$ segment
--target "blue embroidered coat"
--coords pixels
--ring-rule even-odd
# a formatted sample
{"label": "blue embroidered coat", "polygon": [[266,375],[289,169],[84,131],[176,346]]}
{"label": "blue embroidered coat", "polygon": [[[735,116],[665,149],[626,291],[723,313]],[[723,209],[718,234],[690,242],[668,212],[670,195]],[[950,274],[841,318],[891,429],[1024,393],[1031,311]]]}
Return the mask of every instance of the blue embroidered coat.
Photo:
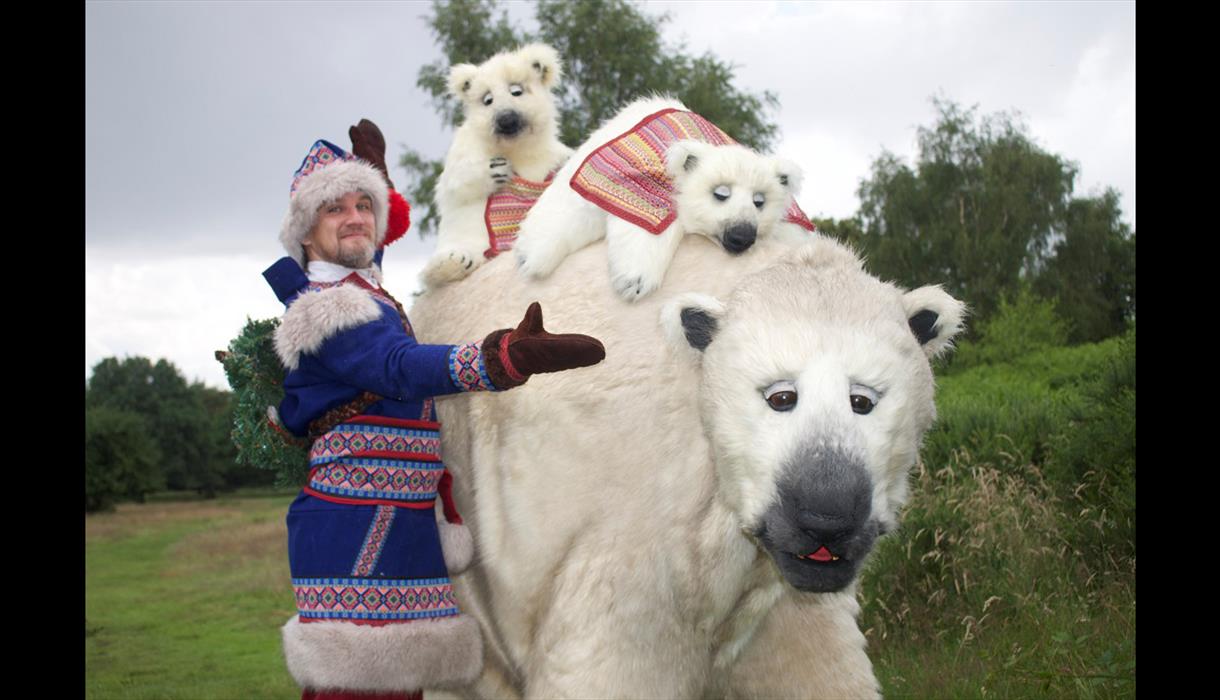
{"label": "blue embroidered coat", "polygon": [[[328,621],[376,626],[411,627],[411,644],[434,643],[419,636],[420,622],[454,618],[450,626],[460,622],[433,509],[439,490],[448,488],[448,476],[440,456],[440,425],[436,421],[432,397],[464,391],[495,390],[486,372],[479,343],[428,346],[416,342],[409,322],[394,298],[354,274],[336,283],[308,282],[293,259],[284,258],[264,274],[288,308],[276,336],[276,350],[288,369],[279,414],[288,431],[311,439],[309,480],[287,513],[290,568],[299,616],[284,628],[285,650],[293,676],[303,679],[293,662],[307,670],[318,658],[360,645],[368,638],[347,623],[338,628],[303,623]],[[477,628],[465,625],[456,643],[449,628],[440,639],[440,648],[478,649]],[[355,680],[382,674],[383,668],[343,671]],[[426,683],[455,680],[433,677],[419,668]],[[415,682],[410,672],[402,683]]]}

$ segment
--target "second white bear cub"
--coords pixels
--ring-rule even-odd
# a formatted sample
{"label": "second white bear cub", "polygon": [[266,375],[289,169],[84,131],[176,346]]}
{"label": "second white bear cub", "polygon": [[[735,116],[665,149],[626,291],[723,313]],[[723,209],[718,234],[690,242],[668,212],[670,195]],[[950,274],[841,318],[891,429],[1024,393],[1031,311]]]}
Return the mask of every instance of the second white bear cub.
{"label": "second white bear cub", "polygon": [[522,222],[514,250],[520,270],[529,277],[547,277],[569,254],[605,236],[612,288],[630,302],[659,288],[682,236],[697,233],[718,242],[729,254],[739,254],[752,246],[757,237],[773,236],[804,241],[813,226],[792,200],[799,191],[802,170],[789,160],[764,156],[735,143],[714,126],[675,100],[657,96],[632,103],[594,132],[565,165]]}
{"label": "second white bear cub", "polygon": [[449,93],[461,100],[465,119],[456,132],[437,183],[435,201],[439,216],[437,249],[420,275],[429,288],[463,278],[485,261],[484,252],[489,248],[489,235],[484,216],[488,197],[516,175],[529,181],[541,181],[558,168],[573,151],[558,139],[558,110],[551,89],[558,84],[562,72],[559,55],[551,46],[533,43],[511,52],[499,53],[478,66],[461,63],[450,68]]}

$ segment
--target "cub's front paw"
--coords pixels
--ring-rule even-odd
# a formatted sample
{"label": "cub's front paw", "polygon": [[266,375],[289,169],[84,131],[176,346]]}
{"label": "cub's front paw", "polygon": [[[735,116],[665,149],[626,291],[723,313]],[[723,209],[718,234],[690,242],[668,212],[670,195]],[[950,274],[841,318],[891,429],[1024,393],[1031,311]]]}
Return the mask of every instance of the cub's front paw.
{"label": "cub's front paw", "polygon": [[611,286],[620,297],[629,302],[637,301],[654,291],[660,286],[661,280],[652,277],[637,270],[630,270],[616,271],[611,268]]}
{"label": "cub's front paw", "polygon": [[512,179],[512,166],[506,157],[498,156],[490,159],[490,174],[492,181],[496,188],[506,185]]}
{"label": "cub's front paw", "polygon": [[466,251],[452,250],[437,253],[427,264],[421,273],[421,277],[427,287],[433,288],[465,278],[483,262],[482,257]]}
{"label": "cub's front paw", "polygon": [[518,270],[527,277],[536,278],[543,278],[549,276],[558,266],[566,256],[561,246],[546,242],[535,236],[522,236],[514,243],[513,252]]}

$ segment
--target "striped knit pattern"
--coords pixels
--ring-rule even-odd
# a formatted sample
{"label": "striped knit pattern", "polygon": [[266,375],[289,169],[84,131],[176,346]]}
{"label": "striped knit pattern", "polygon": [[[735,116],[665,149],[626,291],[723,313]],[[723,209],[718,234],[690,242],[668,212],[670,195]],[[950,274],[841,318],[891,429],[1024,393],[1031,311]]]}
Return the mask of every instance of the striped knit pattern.
{"label": "striped knit pattern", "polygon": [[452,616],[459,612],[449,578],[394,580],[354,578],[322,578],[318,579],[294,578],[292,582],[298,608],[301,618],[323,619],[406,620]]}
{"label": "striped knit pattern", "polygon": [[[682,140],[696,140],[715,145],[737,144],[735,140],[709,121],[695,113],[667,108],[645,118],[630,130],[594,150],[581,165],[571,179],[570,186],[589,201],[610,213],[643,228],[653,234],[661,234],[677,216],[672,201],[675,187],[665,169],[665,155],[670,145]],[[814,226],[793,199],[784,219],[813,231]]]}
{"label": "striped knit pattern", "polygon": [[546,188],[551,184],[554,173],[552,173],[542,182],[530,181],[515,175],[509,183],[492,194],[488,198],[485,210],[485,221],[489,238],[489,247],[484,253],[485,257],[492,258],[500,253],[511,249],[517,237],[521,222]]}

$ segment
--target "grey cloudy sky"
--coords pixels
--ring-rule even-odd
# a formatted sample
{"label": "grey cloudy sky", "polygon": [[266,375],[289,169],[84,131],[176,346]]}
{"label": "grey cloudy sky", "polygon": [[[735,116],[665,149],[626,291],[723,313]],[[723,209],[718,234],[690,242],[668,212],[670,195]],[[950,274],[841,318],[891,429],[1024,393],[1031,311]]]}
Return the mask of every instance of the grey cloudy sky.
{"label": "grey cloudy sky", "polygon": [[[86,8],[86,371],[105,356],[166,357],[191,378],[224,388],[226,379],[211,354],[228,343],[249,316],[262,319],[283,311],[259,273],[283,253],[276,240],[293,172],[311,143],[320,137],[347,146],[346,128],[362,117],[374,119],[385,133],[392,163],[407,144],[429,156],[443,157],[450,137],[415,81],[420,66],[441,56],[424,22],[430,6],[424,3],[88,2]],[[986,113],[1018,109],[1039,144],[1079,164],[1078,193],[1117,188],[1127,222],[1135,224],[1135,11],[1133,2],[824,3],[644,2],[646,12],[671,14],[665,38],[698,53],[708,50],[736,65],[739,86],[778,93],[781,107],[774,116],[783,133],[775,152],[797,161],[807,173],[800,203],[811,215],[846,217],[857,210],[856,187],[883,148],[909,158],[914,154],[916,128],[934,119],[929,98],[936,93]],[[435,239],[421,241],[413,232],[386,252],[386,283],[401,298],[407,297]],[[510,16],[528,24],[533,6],[511,2]],[[395,184],[405,187],[405,172],[393,170]]]}

